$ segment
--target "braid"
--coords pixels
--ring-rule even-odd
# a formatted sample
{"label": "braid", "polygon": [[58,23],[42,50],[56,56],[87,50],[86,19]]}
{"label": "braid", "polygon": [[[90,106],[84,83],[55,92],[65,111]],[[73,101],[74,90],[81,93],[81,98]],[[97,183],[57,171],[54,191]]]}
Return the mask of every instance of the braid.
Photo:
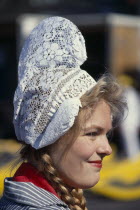
{"label": "braid", "polygon": [[78,201],[79,199],[79,203],[81,207],[81,209],[87,210],[86,205],[86,200],[83,194],[83,190],[81,189],[74,189],[72,190],[72,194]]}
{"label": "braid", "polygon": [[38,170],[43,173],[44,177],[48,180],[62,201],[63,201],[68,205],[71,210],[87,210],[86,205],[86,200],[83,194],[83,190],[81,189],[71,189],[63,183],[62,179],[59,176],[56,169],[53,166],[53,164],[50,156],[47,152],[46,154],[46,149],[36,150],[29,145],[26,145],[21,151],[20,153],[21,157],[24,161],[26,160],[30,162],[34,165],[37,165]]}
{"label": "braid", "polygon": [[86,205],[86,200],[83,194],[83,190],[81,189],[71,189],[63,183],[62,179],[59,176],[56,169],[53,166],[53,164],[50,155],[46,153],[42,155],[42,152],[39,152],[33,148],[30,147],[30,145],[28,145],[21,149],[20,155],[23,160],[24,161],[28,161],[32,163],[33,165],[37,165],[38,170],[43,173],[44,176],[50,183],[55,190],[57,194],[60,198],[63,201],[68,205],[71,210],[87,210]]}
{"label": "braid", "polygon": [[70,188],[66,186],[58,175],[56,170],[53,166],[53,164],[51,160],[51,158],[48,154],[44,154],[42,157],[42,158],[39,170],[42,171],[45,177],[51,184],[57,193],[60,198],[68,205],[71,210],[87,210],[86,205],[86,201],[84,196],[83,195],[83,190],[79,189],[68,189]]}

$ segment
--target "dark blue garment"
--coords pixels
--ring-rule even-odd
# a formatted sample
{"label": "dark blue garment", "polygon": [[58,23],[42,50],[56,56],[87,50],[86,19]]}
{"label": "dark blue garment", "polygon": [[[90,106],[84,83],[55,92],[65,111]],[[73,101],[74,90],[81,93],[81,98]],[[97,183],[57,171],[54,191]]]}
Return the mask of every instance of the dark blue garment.
{"label": "dark blue garment", "polygon": [[16,182],[11,180],[13,179],[9,178],[7,178],[5,179],[4,188],[4,194],[0,201],[0,210],[70,210],[66,204],[61,200],[51,193],[43,189],[38,187],[32,183],[30,182]]}

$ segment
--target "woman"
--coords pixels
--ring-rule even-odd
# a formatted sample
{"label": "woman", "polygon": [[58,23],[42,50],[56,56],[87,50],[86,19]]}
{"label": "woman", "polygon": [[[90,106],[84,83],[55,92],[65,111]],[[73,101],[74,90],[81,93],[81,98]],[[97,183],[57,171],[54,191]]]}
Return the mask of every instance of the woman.
{"label": "woman", "polygon": [[20,56],[18,73],[19,75],[18,85],[14,99],[14,124],[17,137],[25,145],[21,151],[21,157],[23,162],[15,174],[13,178],[5,178],[5,186],[4,195],[0,203],[0,209],[47,209],[68,209],[77,210],[81,209],[86,210],[86,203],[82,190],[93,186],[98,182],[103,159],[106,155],[110,155],[112,151],[108,141],[107,136],[114,126],[122,118],[125,104],[122,99],[121,91],[119,86],[110,76],[104,76],[97,82],[85,71],[80,69],[80,65],[82,65],[86,59],[86,51],[84,38],[81,33],[75,25],[67,19],[59,17],[52,17],[44,20],[32,31],[25,43]]}

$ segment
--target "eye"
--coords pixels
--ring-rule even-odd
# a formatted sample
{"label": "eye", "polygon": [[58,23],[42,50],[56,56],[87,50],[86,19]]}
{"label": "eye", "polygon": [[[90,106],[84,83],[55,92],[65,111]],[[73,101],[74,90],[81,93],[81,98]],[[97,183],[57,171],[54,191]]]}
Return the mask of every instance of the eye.
{"label": "eye", "polygon": [[85,134],[87,136],[97,136],[98,134],[98,132],[90,132]]}

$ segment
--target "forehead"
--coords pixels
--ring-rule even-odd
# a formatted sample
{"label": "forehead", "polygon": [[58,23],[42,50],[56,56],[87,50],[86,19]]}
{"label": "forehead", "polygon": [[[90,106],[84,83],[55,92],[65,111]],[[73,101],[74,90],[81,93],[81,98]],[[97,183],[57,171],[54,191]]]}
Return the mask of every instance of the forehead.
{"label": "forehead", "polygon": [[97,104],[97,106],[93,109],[88,108],[90,109],[86,110],[85,116],[86,114],[86,119],[84,123],[84,127],[85,129],[95,127],[100,127],[104,129],[110,130],[112,128],[111,111],[109,106],[106,102],[102,101]]}

